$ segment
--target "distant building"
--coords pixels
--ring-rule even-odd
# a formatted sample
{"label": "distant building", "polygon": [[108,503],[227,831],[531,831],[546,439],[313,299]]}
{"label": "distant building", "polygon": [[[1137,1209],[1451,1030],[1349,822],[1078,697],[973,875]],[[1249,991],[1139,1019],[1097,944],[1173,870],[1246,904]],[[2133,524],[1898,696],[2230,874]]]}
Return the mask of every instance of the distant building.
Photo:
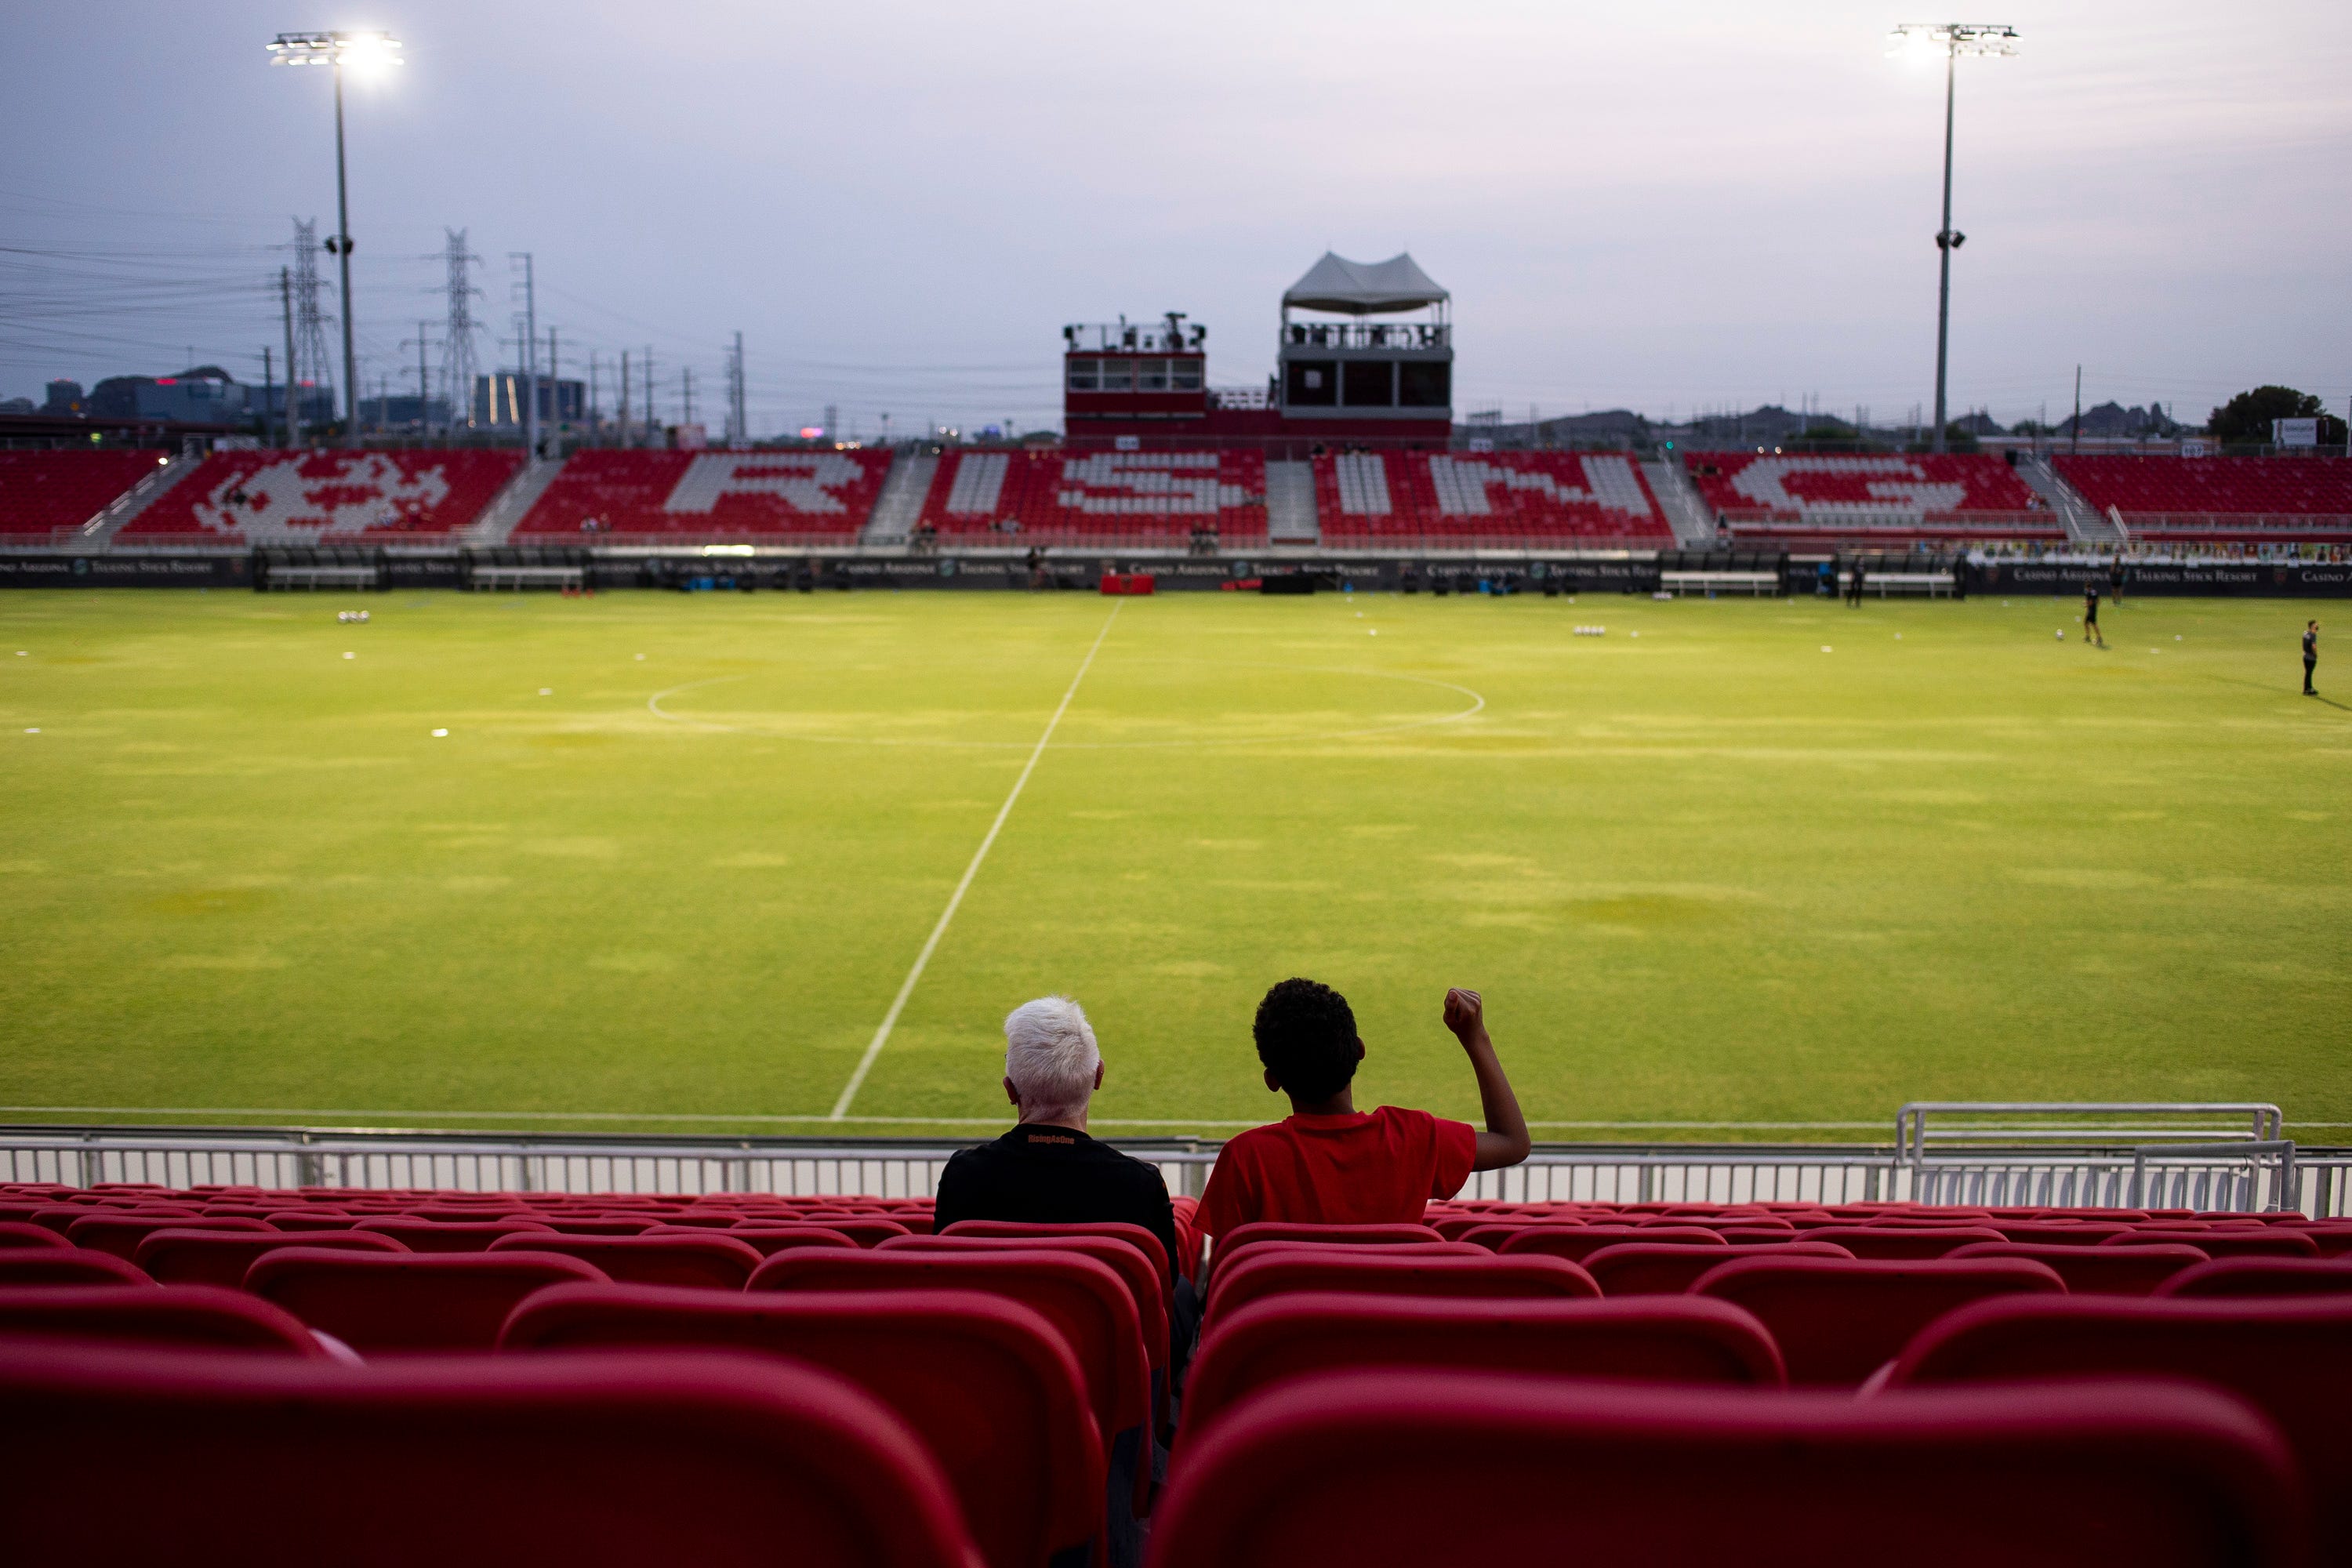
{"label": "distant building", "polygon": [[30,398],[17,397],[0,400],[0,415],[16,415],[31,416],[37,412],[36,406]]}
{"label": "distant building", "polygon": [[67,379],[56,379],[47,384],[46,401],[41,412],[53,416],[73,416],[87,412],[87,403],[83,387],[79,382]]}
{"label": "distant building", "polygon": [[101,419],[135,419],[210,424],[237,424],[248,416],[247,390],[217,366],[201,366],[167,377],[129,376],[110,377],[99,383],[88,398],[89,416]]}
{"label": "distant building", "polygon": [[[519,429],[524,425],[523,407],[526,382],[520,372],[505,371],[476,377],[471,422],[478,426]],[[540,377],[537,382],[538,423],[543,427],[582,424],[586,420],[586,391],[584,380]]]}
{"label": "distant building", "polygon": [[360,399],[357,414],[362,428],[415,429],[440,429],[448,423],[447,401],[439,397],[420,398],[413,395],[394,395],[382,397]]}

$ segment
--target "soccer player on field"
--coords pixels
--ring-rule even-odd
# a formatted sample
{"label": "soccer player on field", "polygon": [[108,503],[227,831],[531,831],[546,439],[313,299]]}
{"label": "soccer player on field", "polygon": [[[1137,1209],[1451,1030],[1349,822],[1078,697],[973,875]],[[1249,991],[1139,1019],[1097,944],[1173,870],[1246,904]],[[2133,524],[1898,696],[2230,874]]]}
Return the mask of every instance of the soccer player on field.
{"label": "soccer player on field", "polygon": [[2085,579],[2084,589],[2084,640],[2104,647],[2104,637],[2099,627],[2097,619],[2100,594],[2099,583],[2096,576]]}

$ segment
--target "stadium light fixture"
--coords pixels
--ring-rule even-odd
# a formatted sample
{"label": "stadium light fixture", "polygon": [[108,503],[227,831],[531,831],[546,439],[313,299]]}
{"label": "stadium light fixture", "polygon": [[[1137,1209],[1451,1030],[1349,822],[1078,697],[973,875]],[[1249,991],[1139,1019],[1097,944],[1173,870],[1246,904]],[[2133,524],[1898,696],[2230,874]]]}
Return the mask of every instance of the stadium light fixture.
{"label": "stadium light fixture", "polygon": [[1939,252],[1939,297],[1932,452],[1947,451],[1947,395],[1950,264],[1952,253],[1963,244],[1966,237],[1953,227],[1951,212],[1956,66],[1958,58],[2004,58],[2016,54],[2017,30],[2009,25],[1948,23],[1907,23],[1897,26],[1890,36],[1890,53],[1927,60],[1941,58],[1947,68],[1947,108],[1942,195],[1942,224],[1934,239]]}
{"label": "stadium light fixture", "polygon": [[357,385],[350,261],[352,247],[348,213],[342,82],[345,67],[371,76],[404,64],[399,41],[381,31],[281,32],[268,46],[272,66],[324,66],[333,69],[338,205],[338,231],[325,242],[328,250],[339,258],[347,447],[359,445],[359,424],[356,412]]}

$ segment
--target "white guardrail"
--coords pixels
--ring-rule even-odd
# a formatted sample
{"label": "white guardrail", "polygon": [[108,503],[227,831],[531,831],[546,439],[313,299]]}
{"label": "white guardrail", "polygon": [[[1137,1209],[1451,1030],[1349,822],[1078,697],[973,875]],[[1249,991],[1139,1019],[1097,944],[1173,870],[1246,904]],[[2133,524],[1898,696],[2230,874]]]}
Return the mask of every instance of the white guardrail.
{"label": "white guardrail", "polygon": [[[2352,1204],[2352,1149],[2302,1149],[2284,1138],[2276,1106],[1918,1103],[1902,1109],[1894,1144],[1541,1144],[1523,1165],[1474,1176],[1461,1196],[1521,1202],[1864,1202],[2135,1207],[2343,1215]],[[148,1182],[176,1188],[207,1184],[489,1191],[929,1195],[958,1143],[938,1141],[453,1133],[369,1129],[0,1126],[0,1182]],[[1218,1153],[1214,1140],[1118,1140],[1116,1145],[1160,1167],[1172,1193],[1199,1194]]]}

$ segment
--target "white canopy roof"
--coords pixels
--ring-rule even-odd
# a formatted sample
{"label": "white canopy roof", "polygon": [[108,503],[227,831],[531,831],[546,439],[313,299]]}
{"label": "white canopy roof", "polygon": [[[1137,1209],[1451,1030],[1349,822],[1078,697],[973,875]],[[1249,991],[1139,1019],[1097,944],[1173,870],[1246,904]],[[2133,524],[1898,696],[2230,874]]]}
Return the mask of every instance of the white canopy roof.
{"label": "white canopy roof", "polygon": [[1433,282],[1406,252],[1376,263],[1357,262],[1328,251],[1284,296],[1283,306],[1355,315],[1397,312],[1447,301],[1450,294]]}

